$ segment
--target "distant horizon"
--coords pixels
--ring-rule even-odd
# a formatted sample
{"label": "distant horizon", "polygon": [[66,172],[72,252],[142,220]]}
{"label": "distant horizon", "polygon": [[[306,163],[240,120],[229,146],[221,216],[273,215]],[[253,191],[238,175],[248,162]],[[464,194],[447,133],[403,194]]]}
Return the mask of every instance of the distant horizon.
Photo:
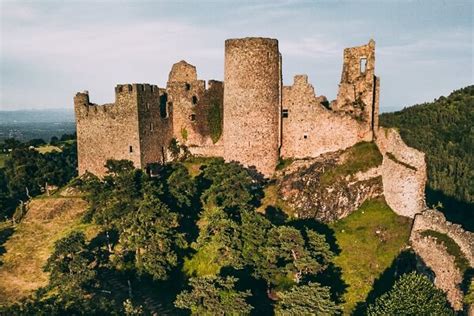
{"label": "distant horizon", "polygon": [[82,1],[67,3],[52,0],[43,2],[0,1],[0,52],[0,110],[36,109],[45,108],[62,109],[73,108],[73,97],[77,91],[89,90],[93,103],[101,104],[113,101],[115,84],[136,82],[156,84],[164,88],[172,64],[183,59],[196,66],[199,80],[223,80],[224,39],[253,36],[278,38],[283,60],[283,79],[285,85],[291,85],[294,75],[306,73],[318,96],[323,94],[330,100],[335,99],[342,68],[343,48],[362,45],[372,38],[376,41],[376,74],[381,77],[380,112],[391,112],[416,104],[427,102],[473,83],[473,4],[469,1],[352,1],[327,2],[323,1],[245,1],[236,5],[229,1],[192,3],[188,1],[171,2],[123,1],[118,3],[111,1],[100,2]]}

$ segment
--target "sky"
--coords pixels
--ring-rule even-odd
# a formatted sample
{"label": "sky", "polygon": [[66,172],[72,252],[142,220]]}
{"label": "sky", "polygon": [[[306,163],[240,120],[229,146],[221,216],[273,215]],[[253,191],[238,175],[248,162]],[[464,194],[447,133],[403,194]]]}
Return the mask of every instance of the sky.
{"label": "sky", "polygon": [[224,79],[224,39],[254,36],[278,38],[283,60],[283,79],[285,85],[291,85],[294,74],[307,74],[318,95],[326,95],[330,101],[336,97],[341,74],[343,48],[365,44],[372,38],[376,41],[376,73],[381,79],[380,107],[382,112],[391,111],[415,104],[429,101],[473,83],[473,2],[452,0],[400,1],[377,0],[367,1],[314,0],[310,1],[118,1],[0,1],[0,110],[59,108],[73,108],[73,95],[79,91],[88,90],[92,102],[100,104],[114,102],[114,85],[121,83],[150,83],[165,87],[172,64],[183,59],[196,66],[199,79]]}

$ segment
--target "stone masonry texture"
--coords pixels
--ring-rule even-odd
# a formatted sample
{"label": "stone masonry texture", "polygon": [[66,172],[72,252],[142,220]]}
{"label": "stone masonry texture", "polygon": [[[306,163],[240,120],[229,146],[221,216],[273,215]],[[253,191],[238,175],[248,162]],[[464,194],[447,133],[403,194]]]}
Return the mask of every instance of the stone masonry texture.
{"label": "stone masonry texture", "polygon": [[273,176],[279,159],[286,158],[301,159],[318,157],[323,154],[345,149],[361,141],[375,141],[384,157],[381,169],[384,194],[389,205],[399,214],[412,217],[424,208],[424,186],[426,179],[426,167],[423,154],[405,145],[396,132],[383,132],[378,126],[380,80],[375,75],[375,43],[372,39],[365,45],[344,49],[343,66],[337,99],[330,102],[322,95],[317,95],[306,75],[296,75],[291,86],[282,86],[282,58],[277,40],[268,38],[243,38],[225,40],[225,57],[224,82],[213,80],[206,81],[198,79],[196,67],[183,60],[172,65],[166,88],[148,84],[120,84],[115,89],[115,103],[100,105],[91,103],[87,92],[77,93],[74,99],[78,141],[79,175],[88,171],[102,177],[105,172],[105,162],[109,159],[130,159],[136,167],[148,170],[151,166],[173,159],[168,149],[173,138],[192,154],[199,156],[222,156],[227,161],[236,161],[248,167],[253,167],[267,177]]}

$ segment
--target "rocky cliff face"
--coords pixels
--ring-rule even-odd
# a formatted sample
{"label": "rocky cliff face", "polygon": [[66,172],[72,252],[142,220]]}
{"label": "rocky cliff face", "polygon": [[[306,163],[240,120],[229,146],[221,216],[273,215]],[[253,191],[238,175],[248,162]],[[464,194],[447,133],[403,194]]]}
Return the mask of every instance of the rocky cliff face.
{"label": "rocky cliff face", "polygon": [[[368,161],[360,160],[360,144],[348,150],[331,153],[312,159],[299,160],[294,162],[287,168],[278,174],[278,181],[279,195],[294,211],[295,216],[302,218],[314,218],[324,222],[331,222],[345,217],[358,208],[365,200],[379,196],[383,194],[382,180],[379,166],[381,165],[381,155],[372,143],[363,143],[363,156],[369,155]],[[365,151],[369,147],[369,152]]]}

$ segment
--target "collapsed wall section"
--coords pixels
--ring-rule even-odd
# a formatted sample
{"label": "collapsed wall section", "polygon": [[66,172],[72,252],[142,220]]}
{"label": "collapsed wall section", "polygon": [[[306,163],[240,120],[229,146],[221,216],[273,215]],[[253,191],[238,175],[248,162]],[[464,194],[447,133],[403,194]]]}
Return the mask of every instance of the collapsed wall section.
{"label": "collapsed wall section", "polygon": [[382,170],[382,178],[385,198],[388,204],[397,214],[413,218],[415,214],[419,213],[426,208],[425,201],[425,184],[427,179],[427,175],[425,157],[424,153],[408,146],[404,143],[399,134],[395,129],[380,128],[376,141],[377,146],[383,155]]}
{"label": "collapsed wall section", "polygon": [[433,231],[447,236],[458,245],[461,250],[462,254],[468,262],[471,268],[474,266],[474,233],[463,230],[460,225],[449,222],[441,212],[430,209],[416,215],[414,221],[410,239],[411,244],[413,248],[423,261],[435,274],[434,284],[446,293],[449,301],[455,310],[461,310],[463,306],[463,293],[460,286],[463,280],[463,273],[456,262],[456,258],[447,250],[448,245],[433,236],[427,235],[423,235],[423,232],[428,232]]}
{"label": "collapsed wall section", "polygon": [[224,101],[224,158],[228,161],[237,161],[246,166],[254,166],[264,175],[269,176],[273,174],[279,158],[280,132],[281,82],[281,60],[277,39],[260,38],[226,39],[225,46],[225,78]]}
{"label": "collapsed wall section", "polygon": [[281,156],[284,158],[295,158],[316,157],[324,153],[331,152],[347,148],[361,141],[372,141],[372,135],[366,123],[355,119],[347,114],[333,111],[329,109],[327,99],[323,96],[316,96],[312,85],[308,83],[308,79],[306,75],[296,75],[292,86],[284,86],[282,93],[282,137]]}
{"label": "collapsed wall section", "polygon": [[356,47],[346,48],[344,54],[343,68],[336,102],[332,103],[332,108],[336,111],[340,111],[349,115],[357,120],[366,123],[368,131],[372,133],[374,138],[377,131],[378,124],[379,102],[379,78],[375,76],[375,42],[371,39],[368,44]]}
{"label": "collapsed wall section", "polygon": [[206,155],[213,156],[218,155],[223,156],[223,149],[221,139],[223,120],[223,83],[219,81],[209,80],[207,90],[205,81],[197,79],[196,67],[184,61],[181,61],[173,65],[169,75],[169,79],[167,84],[168,102],[173,109],[173,136],[182,144],[187,146],[191,153],[198,155]]}

